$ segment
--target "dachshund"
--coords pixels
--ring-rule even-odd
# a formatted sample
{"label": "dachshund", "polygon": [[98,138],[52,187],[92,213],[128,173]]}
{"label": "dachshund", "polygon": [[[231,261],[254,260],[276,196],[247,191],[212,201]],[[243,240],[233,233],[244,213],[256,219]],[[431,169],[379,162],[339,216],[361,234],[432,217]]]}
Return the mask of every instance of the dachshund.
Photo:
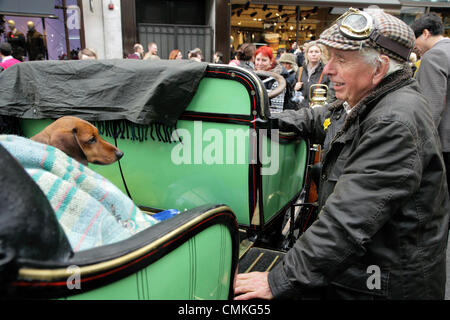
{"label": "dachshund", "polygon": [[73,116],[64,116],[55,121],[39,133],[30,138],[31,140],[53,146],[61,150],[69,156],[81,163],[87,166],[89,162],[91,163],[105,165],[110,164],[118,160],[123,156],[123,152],[100,137],[98,133],[98,129],[89,122]]}

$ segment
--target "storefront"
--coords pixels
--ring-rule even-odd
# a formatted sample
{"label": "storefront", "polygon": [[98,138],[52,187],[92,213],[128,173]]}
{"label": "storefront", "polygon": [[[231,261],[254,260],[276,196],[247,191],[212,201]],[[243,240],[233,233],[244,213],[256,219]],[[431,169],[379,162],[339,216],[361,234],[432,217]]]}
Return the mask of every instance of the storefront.
{"label": "storefront", "polygon": [[83,40],[81,6],[81,1],[73,0],[47,0],[25,1],[5,0],[0,3],[0,40],[10,42],[13,47],[16,55],[23,57],[23,61],[38,60],[77,59],[78,50],[83,47]]}
{"label": "storefront", "polygon": [[258,45],[269,45],[275,50],[281,48],[290,49],[295,41],[301,45],[308,41],[317,39],[321,32],[331,24],[344,12],[350,7],[366,9],[372,6],[377,6],[398,17],[409,24],[418,16],[426,12],[437,12],[442,18],[446,28],[446,35],[450,36],[450,0],[434,1],[401,1],[395,0],[373,1],[362,0],[334,1],[319,0],[311,1],[286,0],[282,1],[269,1],[259,0],[247,1],[231,0],[231,50],[235,50],[240,44],[248,42]]}

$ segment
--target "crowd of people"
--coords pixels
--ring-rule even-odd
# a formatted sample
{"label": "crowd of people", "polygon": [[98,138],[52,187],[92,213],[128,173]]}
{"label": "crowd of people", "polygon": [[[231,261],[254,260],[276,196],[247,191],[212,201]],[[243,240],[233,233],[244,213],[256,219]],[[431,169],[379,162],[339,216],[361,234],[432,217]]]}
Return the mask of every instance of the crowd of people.
{"label": "crowd of people", "polygon": [[[252,72],[265,71],[272,72],[283,76],[287,82],[285,89],[278,95],[272,98],[270,102],[270,108],[273,113],[291,109],[298,109],[302,107],[309,106],[312,93],[308,92],[312,84],[321,84],[326,85],[329,103],[334,100],[333,89],[327,76],[323,74],[323,69],[326,62],[326,49],[316,41],[312,41],[305,44],[304,50],[294,42],[289,52],[278,50],[276,57],[272,48],[268,46],[264,46],[257,48],[253,43],[244,43],[239,46],[236,51],[232,52],[232,58],[228,64],[241,67]],[[124,56],[129,59],[161,59],[158,55],[158,45],[154,42],[148,43],[148,51],[146,54],[144,48],[140,43],[136,43],[133,47],[133,53]],[[194,61],[205,61],[201,48],[196,48],[187,52],[186,59]],[[267,77],[262,81],[269,92],[275,90],[278,86],[278,81],[273,77]],[[183,53],[178,48],[170,51],[168,59],[171,60],[184,59]],[[222,52],[218,51],[214,53],[212,62],[218,64],[224,64]]]}
{"label": "crowd of people", "polygon": [[[148,59],[157,60],[161,59],[158,54],[158,47],[157,43],[153,42],[149,42],[147,47],[149,51],[145,52],[143,45],[139,43],[134,44],[133,49],[133,53],[128,54],[123,57],[129,59],[146,60]],[[202,51],[199,47],[189,51],[187,55],[187,59],[195,61],[204,61]],[[184,58],[183,53],[178,49],[174,49],[170,51],[168,59],[171,60],[179,60]],[[219,56],[220,60],[223,56],[220,52],[216,52],[215,58],[216,60],[216,55],[221,55]],[[214,63],[222,63],[215,60]]]}

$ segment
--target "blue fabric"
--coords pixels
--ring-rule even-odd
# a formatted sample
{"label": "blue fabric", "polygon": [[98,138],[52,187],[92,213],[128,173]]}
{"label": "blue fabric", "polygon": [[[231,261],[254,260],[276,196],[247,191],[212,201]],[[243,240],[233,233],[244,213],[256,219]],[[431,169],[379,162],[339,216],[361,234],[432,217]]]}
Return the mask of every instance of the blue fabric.
{"label": "blue fabric", "polygon": [[178,210],[174,209],[167,209],[169,210],[162,211],[152,215],[152,217],[160,221],[163,221],[171,218],[176,215],[180,213]]}

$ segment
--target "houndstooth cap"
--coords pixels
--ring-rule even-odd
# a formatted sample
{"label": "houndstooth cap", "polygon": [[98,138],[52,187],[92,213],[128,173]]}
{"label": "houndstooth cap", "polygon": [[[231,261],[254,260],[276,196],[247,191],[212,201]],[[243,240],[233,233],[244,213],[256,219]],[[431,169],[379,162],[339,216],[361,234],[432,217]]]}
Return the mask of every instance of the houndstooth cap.
{"label": "houndstooth cap", "polygon": [[374,19],[375,32],[373,32],[369,38],[362,40],[356,40],[348,38],[339,31],[339,21],[337,21],[329,28],[323,31],[318,42],[329,47],[341,50],[358,50],[364,47],[371,47],[392,58],[402,62],[407,61],[412,50],[415,44],[415,35],[411,28],[401,20],[389,14],[385,13],[380,10],[366,12]]}

